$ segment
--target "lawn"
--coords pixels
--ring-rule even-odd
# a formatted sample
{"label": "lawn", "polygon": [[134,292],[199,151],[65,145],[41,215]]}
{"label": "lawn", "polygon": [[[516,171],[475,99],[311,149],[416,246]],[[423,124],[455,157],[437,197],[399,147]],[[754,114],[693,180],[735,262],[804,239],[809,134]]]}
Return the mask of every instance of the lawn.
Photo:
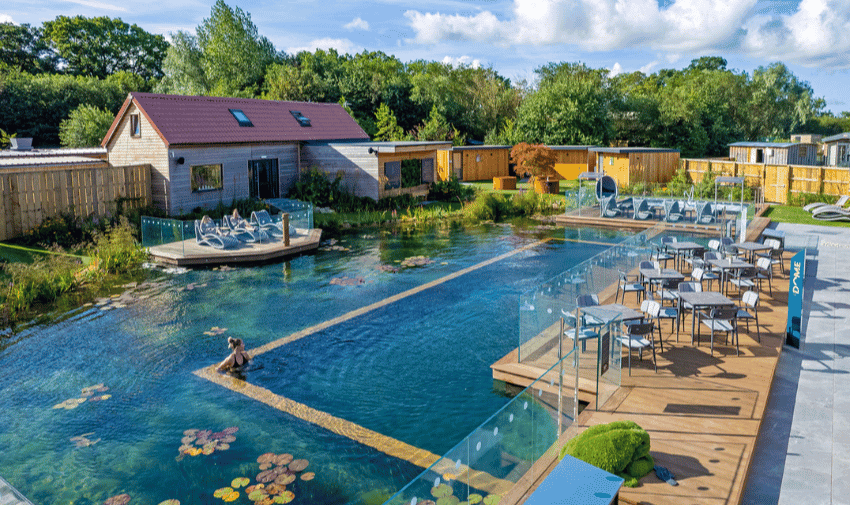
{"label": "lawn", "polygon": [[[517,182],[517,190],[493,190],[493,180],[485,180],[481,181],[464,182],[463,184],[470,185],[479,190],[493,193],[508,194],[512,194],[517,193],[521,190],[529,191],[533,191],[533,186],[527,182]],[[559,180],[559,193],[563,194],[566,190],[570,189],[574,190],[577,186],[578,182],[574,180]]]}
{"label": "lawn", "polygon": [[850,227],[850,222],[846,221],[841,222],[825,221],[814,219],[809,212],[800,207],[779,205],[773,205],[764,213],[764,217],[768,217],[773,221],[779,222],[799,224],[828,226],[841,227]]}

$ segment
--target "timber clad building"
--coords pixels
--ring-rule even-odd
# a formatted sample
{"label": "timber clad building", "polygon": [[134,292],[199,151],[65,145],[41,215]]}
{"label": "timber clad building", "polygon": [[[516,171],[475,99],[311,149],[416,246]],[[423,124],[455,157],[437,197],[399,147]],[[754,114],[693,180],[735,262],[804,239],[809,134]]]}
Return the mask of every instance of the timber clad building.
{"label": "timber clad building", "polygon": [[151,190],[153,203],[171,215],[191,211],[194,207],[211,208],[220,203],[249,197],[274,198],[282,196],[297,179],[301,168],[301,147],[305,142],[368,141],[369,137],[339,104],[273,101],[249,99],[167,95],[134,92],[129,94],[101,145],[107,148],[109,165],[118,166],[145,164],[151,165]]}
{"label": "timber clad building", "polygon": [[741,163],[753,163],[773,165],[817,165],[817,144],[803,143],[744,142],[738,142],[729,145],[729,158]]}

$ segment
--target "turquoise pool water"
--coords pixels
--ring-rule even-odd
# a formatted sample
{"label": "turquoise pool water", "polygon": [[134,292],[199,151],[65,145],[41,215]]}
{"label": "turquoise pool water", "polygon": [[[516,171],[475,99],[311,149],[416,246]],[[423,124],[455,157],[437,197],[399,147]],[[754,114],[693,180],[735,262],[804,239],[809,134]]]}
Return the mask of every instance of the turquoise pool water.
{"label": "turquoise pool water", "polygon": [[[265,453],[288,454],[308,462],[307,469],[293,471],[293,504],[381,503],[423,469],[192,374],[226,357],[226,336],[242,337],[251,349],[546,238],[555,239],[259,355],[245,377],[248,383],[434,454],[444,453],[509,400],[493,387],[490,365],[518,345],[518,295],[624,238],[613,232],[490,225],[472,228],[453,226],[414,231],[360,233],[323,246],[323,250],[287,262],[226,270],[197,270],[179,275],[165,275],[103,305],[86,308],[60,321],[0,337],[0,408],[5,422],[0,423],[0,475],[36,503],[96,504],[125,493],[133,503],[158,504],[170,498],[186,503],[223,503],[214,493],[244,475],[254,484],[261,470],[256,459]],[[179,456],[184,444],[200,449],[196,430],[208,430],[207,454]],[[233,503],[252,503],[243,487]],[[420,256],[420,266],[403,267],[404,259]]]}

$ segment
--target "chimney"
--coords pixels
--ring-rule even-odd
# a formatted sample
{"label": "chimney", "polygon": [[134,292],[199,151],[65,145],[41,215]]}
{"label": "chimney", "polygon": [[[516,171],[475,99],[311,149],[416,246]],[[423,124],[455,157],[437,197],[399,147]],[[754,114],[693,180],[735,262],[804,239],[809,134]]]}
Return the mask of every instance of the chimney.
{"label": "chimney", "polygon": [[13,137],[10,139],[11,145],[11,150],[20,151],[28,151],[32,149],[32,138],[25,138]]}

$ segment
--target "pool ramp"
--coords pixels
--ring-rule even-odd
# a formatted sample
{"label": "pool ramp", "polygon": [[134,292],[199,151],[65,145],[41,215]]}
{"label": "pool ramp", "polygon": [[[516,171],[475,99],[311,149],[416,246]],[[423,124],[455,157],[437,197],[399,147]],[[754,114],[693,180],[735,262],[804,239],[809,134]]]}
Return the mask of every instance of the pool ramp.
{"label": "pool ramp", "polygon": [[34,505],[34,504],[13,487],[4,479],[0,476],[0,505]]}

